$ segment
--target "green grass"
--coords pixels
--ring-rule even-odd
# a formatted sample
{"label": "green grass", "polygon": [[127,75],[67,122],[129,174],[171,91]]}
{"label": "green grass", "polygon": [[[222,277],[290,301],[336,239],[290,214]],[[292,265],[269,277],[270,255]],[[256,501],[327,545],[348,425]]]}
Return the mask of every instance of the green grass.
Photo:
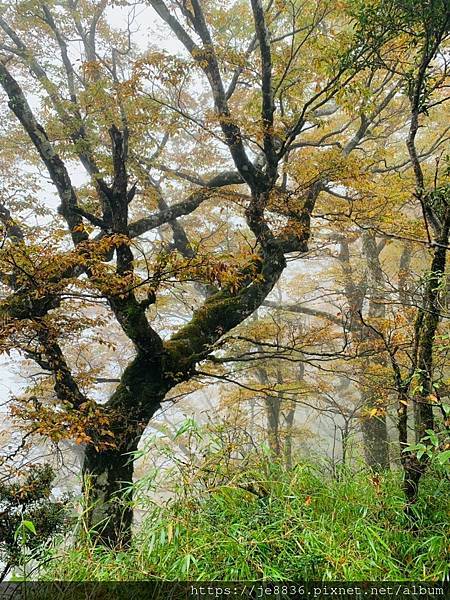
{"label": "green grass", "polygon": [[[449,557],[448,500],[450,490],[448,481],[431,474],[424,478],[417,508],[419,531],[413,535],[403,514],[404,502],[398,473],[389,473],[380,478],[380,486],[375,486],[368,472],[348,473],[338,481],[331,479],[312,466],[300,465],[290,472],[276,465],[264,466],[258,470],[254,469],[213,487],[188,484],[178,491],[177,497],[161,508],[150,504],[148,516],[136,532],[133,545],[128,551],[112,552],[84,541],[57,552],[57,559],[50,562],[44,577],[50,579],[79,580],[134,580],[147,579],[182,580],[357,580],[441,580],[450,577]],[[249,485],[258,490],[264,490],[265,496],[260,497],[241,488]]]}

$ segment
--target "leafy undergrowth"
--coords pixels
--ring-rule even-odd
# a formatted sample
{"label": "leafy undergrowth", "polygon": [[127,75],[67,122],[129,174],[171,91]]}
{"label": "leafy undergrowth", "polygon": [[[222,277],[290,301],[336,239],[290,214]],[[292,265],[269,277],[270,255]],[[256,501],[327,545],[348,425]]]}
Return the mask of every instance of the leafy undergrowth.
{"label": "leafy undergrowth", "polygon": [[182,580],[322,580],[441,580],[450,577],[448,522],[449,481],[431,474],[424,478],[417,508],[419,530],[415,535],[409,530],[403,512],[404,504],[398,472],[374,478],[366,472],[344,475],[340,481],[332,480],[313,467],[303,464],[288,472],[274,464],[262,470],[247,471],[230,481],[201,489],[191,481],[179,490],[178,496],[163,507],[151,505],[147,516],[136,533],[133,546],[126,551],[112,552],[84,541],[57,553],[43,577],[47,579],[82,580],[132,580],[147,579]]}

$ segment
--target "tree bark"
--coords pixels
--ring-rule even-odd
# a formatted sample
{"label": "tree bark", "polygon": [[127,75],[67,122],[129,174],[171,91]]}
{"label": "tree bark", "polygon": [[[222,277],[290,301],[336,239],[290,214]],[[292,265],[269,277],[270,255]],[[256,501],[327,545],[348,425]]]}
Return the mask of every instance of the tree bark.
{"label": "tree bark", "polygon": [[110,415],[110,423],[106,426],[112,433],[114,446],[106,445],[104,439],[93,434],[91,443],[86,446],[83,467],[83,489],[87,505],[86,512],[86,525],[93,535],[95,541],[112,548],[127,546],[131,540],[133,516],[133,497],[132,488],[135,457],[133,455],[149,422],[160,407],[160,403],[168,392],[178,381],[168,376],[165,371],[171,371],[170,362],[163,356],[151,358],[139,352],[125,370],[118,386],[105,406],[106,413]]}
{"label": "tree bark", "polygon": [[[416,330],[417,340],[417,380],[415,384],[419,392],[413,395],[416,443],[426,435],[426,430],[434,430],[434,421],[432,395],[434,391],[433,380],[434,364],[433,364],[435,340],[441,316],[441,309],[439,301],[442,279],[445,274],[450,227],[450,209],[447,204],[441,232],[433,254],[430,272],[425,289],[424,298],[424,306],[417,318]],[[418,498],[420,480],[427,468],[429,460],[425,454],[419,461],[416,456],[408,454],[403,464],[404,470],[404,489],[406,500],[405,513],[412,518],[413,527],[417,526],[412,509]]]}
{"label": "tree bark", "polygon": [[[364,418],[361,423],[361,428],[363,436],[365,457],[367,465],[373,470],[377,472],[389,469],[390,466],[388,448],[388,439],[386,421],[386,416],[377,417],[372,417]],[[373,403],[368,400],[364,404],[370,407]]]}
{"label": "tree bark", "polygon": [[131,539],[133,516],[133,487],[134,459],[131,453],[137,450],[140,437],[132,434],[121,449],[99,451],[92,445],[88,445],[85,452],[83,467],[83,490],[85,499],[87,503],[86,516],[86,524],[88,529],[93,535],[96,541],[112,548],[117,548],[129,545]]}
{"label": "tree bark", "polygon": [[[378,246],[375,234],[371,231],[365,231],[362,237],[362,245],[367,267],[367,280],[369,301],[368,314],[369,319],[384,319],[386,315],[385,302],[385,288],[384,275],[381,267],[380,258],[382,247]],[[368,466],[377,472],[389,469],[390,465],[386,414],[378,414],[364,419],[361,424],[364,443],[365,456]],[[379,410],[378,395],[370,391],[362,394],[365,408]],[[372,330],[361,323],[361,337],[377,342],[376,336]],[[375,365],[385,366],[385,353],[376,353],[370,361]]]}
{"label": "tree bark", "polygon": [[280,416],[281,400],[278,395],[270,395],[264,399],[267,419],[267,432],[269,447],[275,457],[279,457],[281,454],[281,445],[279,425],[280,425]]}

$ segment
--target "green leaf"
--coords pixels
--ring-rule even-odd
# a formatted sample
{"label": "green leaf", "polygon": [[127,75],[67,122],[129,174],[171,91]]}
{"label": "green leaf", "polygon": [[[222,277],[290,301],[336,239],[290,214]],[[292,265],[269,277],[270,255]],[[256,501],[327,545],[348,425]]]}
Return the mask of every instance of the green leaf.
{"label": "green leaf", "polygon": [[180,436],[190,431],[195,433],[197,429],[197,425],[194,419],[188,417],[176,432],[174,436],[174,439],[176,439]]}
{"label": "green leaf", "polygon": [[427,449],[426,448],[423,448],[419,449],[416,456],[418,457],[416,458],[420,460],[427,451]]}
{"label": "green leaf", "polygon": [[33,522],[28,520],[23,520],[21,525],[30,531],[35,535],[37,534],[35,526]]}
{"label": "green leaf", "polygon": [[443,465],[447,462],[450,461],[450,449],[439,454],[437,458],[437,462],[442,466]]}
{"label": "green leaf", "polygon": [[433,446],[437,447],[439,446],[439,442],[438,438],[436,434],[433,430],[429,429],[427,429],[426,432],[428,434],[428,438],[432,444]]}

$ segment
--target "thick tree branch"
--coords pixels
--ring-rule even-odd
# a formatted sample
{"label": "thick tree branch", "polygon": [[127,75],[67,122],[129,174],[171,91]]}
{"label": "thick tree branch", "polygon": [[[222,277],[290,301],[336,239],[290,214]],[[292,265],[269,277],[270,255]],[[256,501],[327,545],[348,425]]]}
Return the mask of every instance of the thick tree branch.
{"label": "thick tree branch", "polygon": [[239,173],[231,171],[218,174],[205,183],[205,188],[192,193],[188,198],[156,214],[141,219],[129,225],[129,235],[133,238],[138,236],[150,230],[172,221],[182,216],[188,215],[198,208],[205,200],[211,197],[215,189],[229,185],[238,184],[242,184],[243,180]]}
{"label": "thick tree branch", "polygon": [[265,300],[262,305],[267,307],[274,308],[284,311],[307,315],[327,320],[327,321],[339,326],[343,326],[344,322],[341,318],[326,311],[321,310],[312,308],[301,304],[279,304],[281,303]]}
{"label": "thick tree branch", "polygon": [[[74,408],[78,408],[84,403],[89,400],[81,391],[69,367],[59,344],[53,337],[50,331],[43,321],[38,322],[38,338],[43,350],[47,367],[52,371],[54,379],[54,388],[57,398],[62,402],[69,402]],[[40,365],[39,352],[34,353],[27,353]]]}
{"label": "thick tree branch", "polygon": [[259,307],[275,285],[284,269],[286,264],[283,252],[273,246],[270,252],[267,248],[261,258],[261,266],[258,278],[251,277],[251,281],[235,294],[227,290],[211,295],[199,309],[195,311],[190,322],[179,330],[165,345],[170,355],[183,370],[191,369],[196,363],[206,357],[212,351],[212,345],[226,333],[238,325],[254,312]]}

